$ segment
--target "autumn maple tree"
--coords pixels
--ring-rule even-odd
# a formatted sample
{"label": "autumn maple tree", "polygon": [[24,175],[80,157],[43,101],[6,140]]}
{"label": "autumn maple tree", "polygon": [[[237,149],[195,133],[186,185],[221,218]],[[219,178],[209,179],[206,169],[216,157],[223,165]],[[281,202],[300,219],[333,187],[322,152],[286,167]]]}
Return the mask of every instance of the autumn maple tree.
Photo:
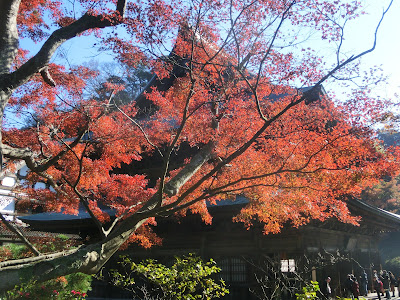
{"label": "autumn maple tree", "polygon": [[[148,247],[157,240],[151,230],[156,218],[191,212],[200,214],[205,222],[213,221],[207,210],[207,203],[214,204],[219,200],[244,195],[250,201],[235,219],[250,227],[253,222],[262,222],[266,233],[277,233],[283,224],[289,222],[294,226],[305,224],[312,219],[325,220],[333,217],[345,222],[357,224],[357,216],[351,216],[346,206],[347,196],[358,196],[362,188],[396,169],[396,161],[389,151],[378,151],[370,125],[380,120],[385,103],[370,97],[366,88],[354,90],[347,100],[338,101],[325,93],[322,84],[328,80],[354,78],[359,72],[358,59],[374,49],[379,25],[388,9],[384,10],[375,35],[371,37],[371,48],[346,56],[340,51],[344,40],[344,26],[363,12],[358,1],[281,0],[267,1],[122,1],[77,1],[73,2],[30,0],[0,0],[0,110],[3,121],[1,152],[5,166],[11,169],[22,160],[30,169],[22,194],[42,205],[46,210],[75,214],[80,205],[86,208],[99,230],[101,241],[55,253],[42,254],[28,239],[21,237],[35,255],[30,258],[0,262],[0,288],[5,289],[31,279],[41,281],[76,272],[96,273],[122,245],[134,241]],[[145,66],[155,74],[145,92],[131,101],[115,101],[115,97],[126,88],[121,80],[111,80],[103,84],[103,98],[85,93],[86,83],[98,73],[85,65],[70,65],[54,59],[57,51],[64,43],[76,37],[99,40],[94,47],[112,54],[128,69]],[[330,45],[337,45],[335,59],[327,62],[308,45],[302,46],[303,33],[311,30]],[[9,120],[10,115],[31,115],[30,126],[11,126]],[[36,54],[23,47],[26,40],[40,43]],[[116,209],[116,218],[112,219],[100,207]],[[49,189],[31,189],[34,182],[45,182]],[[141,168],[140,161],[152,161],[151,168]]]}

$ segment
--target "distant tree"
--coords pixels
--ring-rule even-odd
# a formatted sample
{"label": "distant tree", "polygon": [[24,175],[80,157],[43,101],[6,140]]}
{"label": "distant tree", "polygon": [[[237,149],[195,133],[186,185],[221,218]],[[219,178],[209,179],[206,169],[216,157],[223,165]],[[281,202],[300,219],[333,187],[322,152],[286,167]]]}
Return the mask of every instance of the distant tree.
{"label": "distant tree", "polygon": [[[390,176],[387,175],[383,176],[377,184],[366,188],[362,191],[361,195],[361,199],[366,202],[373,205],[391,212],[396,213],[400,213],[400,176]],[[379,140],[382,140],[383,144],[380,151],[390,151],[391,148],[396,147],[400,144],[400,133],[394,132],[381,131],[378,135]]]}
{"label": "distant tree", "polygon": [[395,256],[395,257],[388,259],[384,262],[383,268],[392,272],[396,276],[400,276],[397,274],[400,274],[400,256]]}
{"label": "distant tree", "polygon": [[[387,103],[371,96],[366,85],[377,80],[375,69],[361,77],[358,60],[375,49],[379,26],[391,4],[384,10],[369,48],[356,53],[342,53],[346,27],[362,13],[361,3],[352,0],[194,1],[82,1],[0,0],[0,115],[6,125],[1,132],[0,156],[12,171],[15,162],[24,161],[30,170],[22,194],[41,203],[49,211],[76,214],[80,205],[86,208],[99,232],[99,242],[44,255],[27,238],[21,240],[32,248],[33,257],[0,263],[0,289],[9,289],[26,282],[48,280],[79,272],[90,274],[98,272],[114,253],[129,242],[138,242],[147,248],[159,241],[149,225],[156,225],[155,217],[183,215],[189,211],[200,214],[206,223],[212,222],[206,204],[244,194],[250,202],[235,219],[249,226],[256,222],[264,224],[264,233],[278,233],[283,225],[289,223],[296,227],[315,219],[322,221],[332,217],[355,225],[359,218],[350,215],[346,205],[347,196],[359,196],[361,190],[386,174],[391,175],[398,167],[393,153],[378,151],[371,126],[384,118]],[[91,34],[101,40],[99,50],[114,54],[114,59],[133,69],[146,65],[158,77],[136,102],[124,104],[107,97],[126,88],[125,77],[108,83],[103,97],[86,97],[85,88],[97,72],[86,66],[61,64],[55,57],[56,50],[67,41],[78,36],[83,38]],[[349,91],[349,98],[342,102],[325,94],[322,85],[331,79],[360,81],[356,89]],[[334,61],[312,50],[315,45],[301,43],[310,32],[329,45],[336,45]],[[21,128],[9,126],[5,108],[35,116],[35,126]],[[35,42],[42,42],[37,54],[18,47],[20,37]],[[102,210],[103,206],[113,207],[117,213],[113,222],[108,214]],[[46,182],[50,189],[32,189],[33,183]],[[151,168],[143,169],[138,166],[147,158],[153,161]],[[10,225],[2,218],[4,226]]]}
{"label": "distant tree", "polygon": [[[88,93],[86,97],[95,99],[104,102],[109,100],[111,104],[114,104],[119,106],[128,104],[134,102],[135,98],[143,91],[147,84],[153,76],[149,68],[144,65],[139,65],[132,68],[114,63],[104,63],[97,66],[95,70],[98,72],[98,76],[90,80],[90,82],[87,86]],[[105,67],[108,71],[104,72]]]}
{"label": "distant tree", "polygon": [[366,202],[375,206],[386,210],[395,213],[400,214],[400,178],[396,176],[392,177],[388,177],[386,180],[382,180],[377,184],[372,187],[369,187],[364,190],[361,195],[361,199]]}

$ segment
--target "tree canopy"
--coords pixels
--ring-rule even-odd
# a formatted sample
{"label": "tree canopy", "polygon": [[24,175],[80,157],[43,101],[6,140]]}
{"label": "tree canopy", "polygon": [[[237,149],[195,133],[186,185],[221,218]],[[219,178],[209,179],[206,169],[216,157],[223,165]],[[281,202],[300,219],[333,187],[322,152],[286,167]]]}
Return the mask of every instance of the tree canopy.
{"label": "tree canopy", "polygon": [[[277,1],[75,1],[74,5],[57,1],[2,0],[0,4],[0,115],[3,119],[1,151],[6,167],[12,169],[16,162],[24,161],[30,170],[22,193],[48,210],[74,214],[81,204],[88,211],[103,237],[99,242],[47,255],[37,252],[33,258],[0,263],[0,287],[6,289],[27,280],[45,280],[76,272],[96,273],[120,247],[128,242],[138,242],[147,247],[158,241],[149,225],[156,225],[155,218],[190,212],[200,214],[205,222],[213,222],[206,206],[242,194],[250,201],[235,219],[250,227],[255,221],[264,224],[264,233],[277,233],[285,222],[299,227],[312,219],[325,220],[332,217],[357,225],[358,216],[351,216],[346,206],[347,196],[358,196],[363,188],[396,171],[397,165],[394,153],[378,148],[371,125],[383,119],[387,103],[370,95],[366,84],[377,79],[370,75],[360,78],[363,84],[352,91],[348,99],[340,101],[325,93],[322,84],[329,80],[353,79],[360,75],[358,59],[374,50],[377,33],[371,37],[372,47],[350,55],[340,52],[344,39],[344,25],[356,19],[363,11],[358,1],[281,0]],[[87,83],[99,73],[86,65],[71,65],[54,59],[58,49],[67,41],[76,37],[97,38],[98,50],[113,54],[116,60],[133,70],[144,66],[155,74],[142,95],[134,99],[115,100],[115,95],[126,88],[126,78],[112,78],[101,86],[101,95],[90,95],[85,90]],[[301,40],[310,32],[315,32],[321,40],[336,46],[334,61],[326,60]],[[34,126],[14,127],[7,122],[11,112],[15,114],[28,114],[35,118]],[[20,39],[40,43],[39,51],[35,54],[17,45]],[[100,208],[105,205],[118,211],[110,225],[110,216]],[[45,182],[50,189],[31,189],[34,182]],[[152,161],[145,168],[143,161]]]}

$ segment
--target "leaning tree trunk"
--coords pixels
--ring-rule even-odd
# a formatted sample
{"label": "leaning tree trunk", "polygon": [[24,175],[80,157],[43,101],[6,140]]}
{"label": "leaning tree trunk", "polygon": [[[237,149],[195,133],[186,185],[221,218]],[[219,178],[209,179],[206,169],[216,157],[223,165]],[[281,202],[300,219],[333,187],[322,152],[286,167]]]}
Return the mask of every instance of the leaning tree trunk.
{"label": "leaning tree trunk", "polygon": [[[30,258],[0,263],[0,290],[7,290],[12,288],[16,285],[32,280],[43,281],[78,272],[89,274],[93,274],[99,271],[112,256],[145,221],[150,217],[154,217],[156,213],[163,209],[159,204],[160,196],[157,192],[138,212],[122,221],[118,227],[111,231],[103,241],[91,245],[47,255],[41,255]],[[198,172],[202,165],[210,159],[214,147],[214,143],[210,142],[192,158],[190,163],[183,168],[168,184],[168,189],[176,194],[187,181],[189,179]]]}

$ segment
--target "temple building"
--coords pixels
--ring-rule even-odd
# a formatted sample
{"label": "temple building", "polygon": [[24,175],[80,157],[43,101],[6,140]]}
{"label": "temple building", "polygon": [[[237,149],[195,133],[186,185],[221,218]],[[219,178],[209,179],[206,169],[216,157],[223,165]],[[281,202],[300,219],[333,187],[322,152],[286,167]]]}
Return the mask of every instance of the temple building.
{"label": "temple building", "polygon": [[[242,223],[231,222],[233,218],[248,201],[243,197],[237,197],[235,201],[225,200],[219,201],[217,205],[209,205],[209,211],[213,218],[212,224],[208,225],[202,222],[199,215],[189,214],[185,218],[175,219],[173,217],[157,219],[158,226],[153,229],[163,240],[163,245],[145,249],[133,244],[123,253],[131,255],[135,260],[151,258],[167,264],[177,255],[196,253],[204,259],[213,258],[221,269],[220,275],[227,283],[230,293],[223,299],[256,299],[250,289],[257,290],[260,286],[260,278],[270,278],[283,273],[290,279],[292,274],[301,272],[304,279],[321,282],[329,275],[332,279],[331,285],[335,296],[343,295],[343,283],[347,274],[352,273],[357,277],[364,268],[371,279],[372,270],[381,268],[378,243],[385,233],[400,231],[400,216],[372,206],[353,198],[348,199],[347,204],[352,215],[362,217],[359,226],[342,223],[335,219],[330,219],[324,222],[314,221],[295,229],[287,223],[278,234],[263,234],[261,224],[256,224],[247,230]],[[60,233],[78,234],[82,239],[95,241],[100,238],[97,228],[87,212],[82,207],[77,215],[68,215],[61,213],[39,213],[19,218],[33,230]],[[175,64],[171,76],[162,81],[153,76],[144,91],[149,91],[154,88],[160,91],[168,90],[172,86],[174,78],[184,77],[185,73],[182,62]],[[142,93],[135,99],[138,110],[138,118],[145,118],[157,109]],[[91,295],[97,299],[109,299],[118,298],[113,289],[106,289],[98,282]],[[320,86],[315,89],[304,88],[296,90],[307,96],[306,101],[313,102],[326,95],[324,88]],[[157,170],[147,173],[151,183],[158,178]],[[115,214],[113,210],[105,208],[111,217]],[[126,165],[126,168],[141,168],[141,166]],[[183,160],[186,155],[176,155]],[[274,264],[274,268],[264,266]],[[282,96],[277,94],[275,100]]]}
{"label": "temple building", "polygon": [[[247,230],[242,223],[232,222],[232,218],[248,202],[244,197],[238,197],[236,201],[224,200],[213,206],[208,206],[213,219],[212,225],[207,225],[202,222],[199,215],[190,214],[180,219],[157,219],[158,226],[153,229],[163,240],[163,245],[145,249],[133,244],[123,253],[130,255],[137,261],[148,258],[156,259],[160,262],[169,264],[174,256],[195,253],[206,259],[213,258],[222,270],[220,275],[227,283],[231,292],[225,299],[252,299],[253,295],[249,289],[256,289],[260,284],[255,277],[265,276],[261,270],[266,262],[274,262],[283,273],[302,273],[305,279],[321,282],[329,275],[332,279],[331,285],[336,295],[342,295],[344,281],[347,274],[352,273],[358,276],[363,267],[371,279],[372,270],[382,268],[378,244],[380,240],[386,233],[400,231],[400,216],[372,206],[356,199],[350,199],[347,203],[351,213],[362,218],[359,226],[341,223],[335,219],[330,219],[324,222],[314,221],[299,228],[285,226],[279,234],[263,234],[261,225],[256,224]],[[22,217],[21,220],[36,230],[49,230],[62,233],[79,233],[83,237],[97,239],[97,229],[87,213],[82,210],[77,216],[53,213],[43,213]],[[102,290],[102,283],[97,283],[96,291]],[[309,264],[305,266],[305,258]]]}

